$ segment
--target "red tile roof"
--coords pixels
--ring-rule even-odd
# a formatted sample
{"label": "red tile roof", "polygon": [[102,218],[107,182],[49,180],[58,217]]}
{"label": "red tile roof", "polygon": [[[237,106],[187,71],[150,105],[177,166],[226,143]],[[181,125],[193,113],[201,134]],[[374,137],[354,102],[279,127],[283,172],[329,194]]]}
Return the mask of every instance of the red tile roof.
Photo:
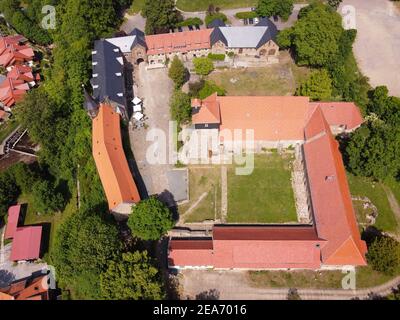
{"label": "red tile roof", "polygon": [[17,102],[21,101],[23,98],[25,94],[29,89],[29,85],[22,80],[15,80],[8,78],[7,79],[3,81],[0,85],[0,100],[6,107],[10,107],[12,106]]}
{"label": "red tile roof", "polygon": [[21,207],[21,205],[17,205],[9,207],[8,212],[7,224],[5,234],[5,239],[12,239],[14,236],[17,229],[20,215]]}
{"label": "red tile roof", "polygon": [[33,279],[34,280],[28,279],[19,280],[4,288],[0,288],[0,300],[49,300],[49,288],[47,283],[48,277],[44,275]]}
{"label": "red tile roof", "polygon": [[10,258],[12,261],[29,260],[34,260],[40,258],[40,253],[42,230],[42,226],[30,226],[28,227],[22,227],[18,228],[14,234]]}
{"label": "red tile roof", "polygon": [[22,64],[33,60],[34,54],[33,50],[28,46],[27,45],[23,45],[11,44],[3,50],[0,54],[0,66],[7,67],[18,64]]}
{"label": "red tile roof", "polygon": [[217,95],[216,93],[203,100],[195,99],[192,102],[192,107],[194,107],[196,111],[194,111],[192,118],[192,124],[221,124],[220,107],[219,103],[217,100]]}
{"label": "red tile roof", "polygon": [[[345,170],[340,152],[338,143],[333,136],[326,121],[324,127],[324,129],[318,134],[304,144],[304,152],[310,188],[315,223],[319,237],[328,240],[322,251],[322,259],[323,263],[333,265],[337,264],[341,265],[345,264],[354,265],[365,265],[366,243],[361,240],[353,207]],[[306,128],[306,132],[311,131],[309,126],[314,126],[311,119]],[[318,108],[315,112],[319,113]]]}
{"label": "red tile roof", "polygon": [[110,211],[122,203],[136,203],[140,201],[140,196],[137,188],[129,168],[123,148],[121,137],[120,124],[120,115],[116,113],[111,105],[105,104],[100,104],[98,116],[93,120],[92,137],[93,150],[92,151],[96,165],[108,202]]}
{"label": "red tile roof", "polygon": [[30,67],[22,65],[17,65],[12,67],[11,71],[8,72],[6,77],[15,80],[22,80],[26,82],[28,82],[35,81],[35,77],[33,75],[32,70]]}
{"label": "red tile roof", "polygon": [[194,50],[207,49],[211,48],[210,37],[213,30],[211,29],[202,29],[204,30],[188,31],[173,33],[150,35],[146,36],[145,39],[148,48],[147,53],[148,55],[161,54],[171,53],[175,52],[179,52],[183,53]]}
{"label": "red tile roof", "polygon": [[185,266],[189,265],[194,266],[214,266],[213,253],[213,242],[211,239],[207,240],[193,240],[178,239],[170,241],[169,246],[169,253],[168,262],[170,266]]}

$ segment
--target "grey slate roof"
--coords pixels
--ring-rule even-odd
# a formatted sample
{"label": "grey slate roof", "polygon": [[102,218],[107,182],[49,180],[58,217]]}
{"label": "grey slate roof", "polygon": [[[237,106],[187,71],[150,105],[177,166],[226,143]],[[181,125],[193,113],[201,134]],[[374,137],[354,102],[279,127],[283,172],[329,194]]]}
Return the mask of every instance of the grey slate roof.
{"label": "grey slate roof", "polygon": [[[94,50],[92,53],[93,77],[91,81],[93,88],[93,92],[94,98],[101,103],[107,97],[114,102],[124,106],[126,105],[125,91],[124,68],[123,55],[118,47],[105,40],[95,40]],[[122,92],[123,96],[120,95]]]}
{"label": "grey slate roof", "polygon": [[219,19],[216,19],[211,22],[211,23],[207,25],[207,28],[225,27],[223,26],[225,26],[225,22],[223,20]]}
{"label": "grey slate roof", "polygon": [[215,44],[216,42],[221,41],[229,48],[259,48],[270,40],[274,40],[278,32],[276,27],[273,22],[266,18],[262,18],[258,24],[254,26],[226,27],[216,27],[213,31],[211,35],[211,45]]}

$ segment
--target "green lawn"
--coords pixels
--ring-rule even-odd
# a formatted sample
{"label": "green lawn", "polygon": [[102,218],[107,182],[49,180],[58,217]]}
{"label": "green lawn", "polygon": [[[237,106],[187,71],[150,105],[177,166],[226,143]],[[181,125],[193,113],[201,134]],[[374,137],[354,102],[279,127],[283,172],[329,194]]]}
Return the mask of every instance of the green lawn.
{"label": "green lawn", "polygon": [[67,205],[63,212],[54,213],[37,215],[37,211],[35,209],[33,205],[32,197],[29,195],[23,194],[19,197],[18,202],[23,204],[27,204],[27,210],[24,222],[24,225],[28,225],[41,224],[44,226],[43,230],[44,236],[44,240],[47,244],[47,250],[44,257],[47,262],[46,256],[51,252],[52,247],[54,243],[55,236],[57,229],[66,218],[72,214],[77,211],[76,205],[76,201],[75,197],[72,197],[70,202]]}
{"label": "green lawn", "polygon": [[219,86],[226,90],[226,95],[243,96],[258,96],[262,95],[269,96],[281,96],[294,95],[296,88],[301,81],[307,77],[310,71],[308,68],[296,66],[292,60],[288,56],[287,52],[281,52],[281,63],[270,65],[266,67],[239,69],[219,69],[211,73],[207,78],[214,82]]}
{"label": "green lawn", "polygon": [[[357,177],[351,174],[347,174],[351,193],[354,196],[368,197],[371,201],[378,209],[378,217],[374,226],[383,231],[387,231],[396,232],[398,228],[397,222],[394,215],[392,211],[386,194],[381,183],[373,182],[369,179],[362,177]],[[365,219],[365,214],[362,207],[356,200],[354,205],[357,215],[359,221],[364,223]]]}
{"label": "green lawn", "polygon": [[[217,166],[212,167],[207,167],[203,168],[199,167],[189,167],[189,185],[190,201],[180,206],[179,207],[179,212],[184,222],[201,222],[205,220],[214,220],[220,218],[221,206],[221,169]],[[196,203],[204,193],[208,193],[198,204],[194,209],[186,214],[186,211]]]}
{"label": "green lawn", "polygon": [[140,12],[144,6],[146,0],[133,0],[133,2],[131,6],[128,10],[128,14],[133,15],[134,15]]}
{"label": "green lawn", "polygon": [[[342,288],[341,281],[346,274],[338,270],[332,271],[295,270],[290,272],[284,271],[252,271],[248,272],[248,280],[251,286],[261,288],[274,288],[285,287],[290,288],[331,289],[338,289]],[[356,267],[356,288],[366,288],[380,285],[392,279],[393,277],[385,275],[376,271],[372,270],[370,266]]]}
{"label": "green lawn", "polygon": [[270,154],[255,154],[255,167],[253,173],[247,176],[240,176],[235,174],[235,167],[229,168],[228,173],[228,222],[233,223],[274,223],[297,222],[294,194],[291,183],[291,169],[294,156],[290,154],[278,155],[277,153]]}

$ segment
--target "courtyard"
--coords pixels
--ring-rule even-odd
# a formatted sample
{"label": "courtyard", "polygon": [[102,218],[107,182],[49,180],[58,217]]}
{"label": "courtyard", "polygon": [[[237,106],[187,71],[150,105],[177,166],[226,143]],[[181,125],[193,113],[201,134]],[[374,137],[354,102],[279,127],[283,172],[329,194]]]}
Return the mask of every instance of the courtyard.
{"label": "courtyard", "polygon": [[270,150],[254,156],[254,171],[249,175],[236,175],[236,165],[188,166],[189,174],[189,201],[179,207],[180,223],[199,223],[209,220],[219,223],[297,223],[297,216],[294,192],[292,186],[292,177],[294,154],[287,152],[280,154],[275,150]]}

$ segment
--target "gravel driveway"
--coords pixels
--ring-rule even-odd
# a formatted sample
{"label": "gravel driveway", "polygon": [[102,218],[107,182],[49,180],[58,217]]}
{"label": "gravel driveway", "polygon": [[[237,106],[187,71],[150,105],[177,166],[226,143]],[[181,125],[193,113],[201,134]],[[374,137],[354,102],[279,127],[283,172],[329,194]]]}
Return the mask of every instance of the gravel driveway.
{"label": "gravel driveway", "polygon": [[354,52],[360,67],[364,74],[370,78],[370,82],[372,86],[385,85],[389,88],[390,94],[400,96],[400,63],[399,59],[400,55],[400,11],[396,9],[392,2],[388,0],[344,0],[339,12],[344,5],[351,5],[355,7],[356,13],[356,24],[358,32],[354,47]]}

